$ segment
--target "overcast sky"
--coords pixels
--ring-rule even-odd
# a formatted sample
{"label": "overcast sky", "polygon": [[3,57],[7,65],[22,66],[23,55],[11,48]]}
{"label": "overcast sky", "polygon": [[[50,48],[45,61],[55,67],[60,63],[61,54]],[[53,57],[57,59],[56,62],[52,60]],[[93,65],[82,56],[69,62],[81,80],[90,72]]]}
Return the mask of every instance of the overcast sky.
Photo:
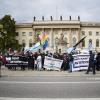
{"label": "overcast sky", "polygon": [[68,20],[70,15],[71,15],[73,20],[76,20],[78,15],[79,16],[80,16],[81,21],[95,21],[100,22],[100,0],[0,0],[0,17],[1,19],[4,15],[8,14],[12,15],[13,19],[14,17],[17,22],[32,22],[33,18],[33,16],[36,16],[38,20],[42,20],[41,19],[42,16],[46,17],[44,18],[49,20],[51,15],[55,19],[59,19],[59,15],[60,16],[62,15],[64,20]]}

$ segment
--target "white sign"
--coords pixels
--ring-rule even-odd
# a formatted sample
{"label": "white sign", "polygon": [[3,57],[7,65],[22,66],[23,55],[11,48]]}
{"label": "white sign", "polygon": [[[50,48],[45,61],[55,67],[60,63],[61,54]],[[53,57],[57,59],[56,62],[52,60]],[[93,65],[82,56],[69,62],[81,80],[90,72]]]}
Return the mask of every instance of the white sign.
{"label": "white sign", "polygon": [[61,68],[61,66],[63,62],[63,60],[56,59],[51,57],[47,57],[46,55],[44,63],[44,68],[48,69],[49,70],[60,70]]}
{"label": "white sign", "polygon": [[78,55],[73,55],[74,59],[74,65],[72,69],[72,71],[84,70],[88,69],[89,61],[89,54],[76,54]]}

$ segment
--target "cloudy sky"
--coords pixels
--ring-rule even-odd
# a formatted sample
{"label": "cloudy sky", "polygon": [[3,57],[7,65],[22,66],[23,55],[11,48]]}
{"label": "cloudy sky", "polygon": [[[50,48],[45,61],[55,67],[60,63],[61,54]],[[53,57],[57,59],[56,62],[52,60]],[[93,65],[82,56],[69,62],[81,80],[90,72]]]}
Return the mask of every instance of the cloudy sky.
{"label": "cloudy sky", "polygon": [[59,15],[60,16],[62,15],[64,20],[68,20],[70,15],[71,15],[73,20],[76,20],[78,15],[79,17],[80,15],[81,21],[99,21],[100,23],[100,0],[0,0],[0,17],[1,19],[4,15],[8,14],[12,15],[13,19],[14,17],[17,22],[32,22],[33,18],[33,16],[36,16],[37,18],[37,20],[41,20],[41,17],[44,16],[46,20],[49,20],[51,15],[52,17],[53,15],[54,20],[59,19]]}

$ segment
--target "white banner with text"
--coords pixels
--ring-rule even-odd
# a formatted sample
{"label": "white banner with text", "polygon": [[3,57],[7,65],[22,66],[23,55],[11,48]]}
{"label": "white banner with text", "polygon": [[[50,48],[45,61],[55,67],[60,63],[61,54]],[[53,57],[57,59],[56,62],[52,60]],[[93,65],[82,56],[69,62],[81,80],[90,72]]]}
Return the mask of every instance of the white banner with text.
{"label": "white banner with text", "polygon": [[51,57],[47,57],[46,55],[44,63],[44,68],[46,68],[48,70],[60,70],[61,68],[61,66],[63,62],[63,60],[56,59]]}
{"label": "white banner with text", "polygon": [[78,55],[73,55],[74,59],[74,65],[72,69],[72,71],[85,70],[89,69],[88,68],[89,62],[89,54],[76,54]]}

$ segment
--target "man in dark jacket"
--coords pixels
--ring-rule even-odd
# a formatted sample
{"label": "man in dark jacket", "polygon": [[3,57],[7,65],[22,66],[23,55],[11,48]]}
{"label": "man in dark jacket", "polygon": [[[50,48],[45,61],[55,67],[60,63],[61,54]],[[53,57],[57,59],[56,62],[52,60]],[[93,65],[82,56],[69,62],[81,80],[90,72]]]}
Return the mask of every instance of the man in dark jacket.
{"label": "man in dark jacket", "polygon": [[69,56],[69,72],[72,72],[72,69],[74,65],[74,61],[73,63],[74,59],[74,56],[73,58],[72,53],[70,53]]}
{"label": "man in dark jacket", "polygon": [[96,65],[98,72],[100,69],[100,51],[97,55],[96,60]]}
{"label": "man in dark jacket", "polygon": [[35,58],[31,55],[32,56],[28,56],[28,69],[30,69],[34,70],[34,62]]}
{"label": "man in dark jacket", "polygon": [[89,74],[89,72],[91,69],[92,67],[93,74],[96,74],[95,70],[94,57],[94,53],[93,55],[92,51],[90,51],[89,64],[88,69],[86,73],[87,74]]}

